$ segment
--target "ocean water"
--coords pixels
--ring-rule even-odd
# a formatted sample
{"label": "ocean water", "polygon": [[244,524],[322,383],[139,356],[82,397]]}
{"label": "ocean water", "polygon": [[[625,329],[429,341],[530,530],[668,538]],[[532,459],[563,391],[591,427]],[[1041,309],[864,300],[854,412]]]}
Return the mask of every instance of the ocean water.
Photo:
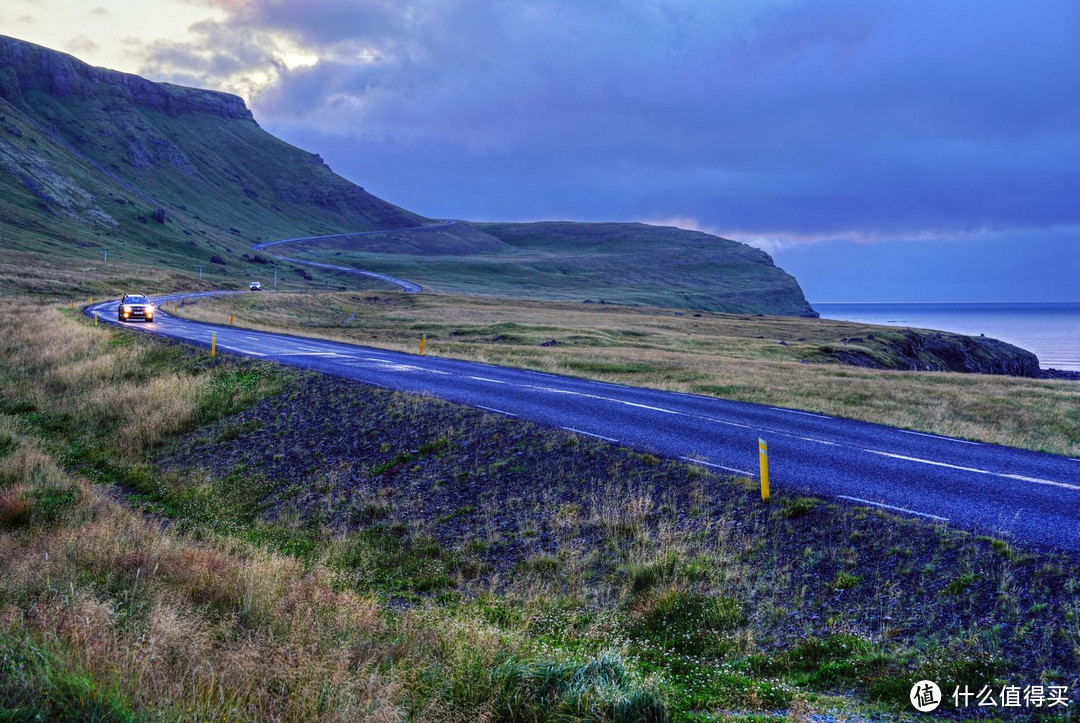
{"label": "ocean water", "polygon": [[1072,303],[812,303],[813,308],[824,318],[877,324],[905,326],[954,332],[976,336],[982,334],[1005,341],[1033,352],[1038,356],[1042,368],[1080,371],[1080,302]]}

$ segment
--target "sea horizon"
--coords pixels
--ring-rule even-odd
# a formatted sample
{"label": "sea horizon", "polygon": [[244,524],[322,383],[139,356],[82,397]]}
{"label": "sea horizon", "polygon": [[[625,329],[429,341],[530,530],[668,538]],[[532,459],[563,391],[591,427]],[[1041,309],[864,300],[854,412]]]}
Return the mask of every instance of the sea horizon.
{"label": "sea horizon", "polygon": [[876,304],[897,306],[910,305],[1008,305],[1044,305],[1067,306],[1080,306],[1080,300],[1074,301],[883,301],[864,300],[860,301],[807,301],[813,306],[817,304],[830,305],[872,305]]}

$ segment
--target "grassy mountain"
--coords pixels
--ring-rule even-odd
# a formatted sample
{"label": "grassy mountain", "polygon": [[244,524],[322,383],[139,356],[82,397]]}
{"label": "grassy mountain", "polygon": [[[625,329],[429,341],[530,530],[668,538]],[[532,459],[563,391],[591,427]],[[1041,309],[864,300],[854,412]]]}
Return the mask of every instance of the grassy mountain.
{"label": "grassy mountain", "polygon": [[816,317],[793,277],[774,265],[767,253],[743,244],[700,232],[635,223],[595,223],[543,222],[539,223],[461,223],[424,232],[409,231],[281,246],[280,250],[298,258],[346,263],[417,281],[427,288],[453,293],[563,301],[585,301],[727,312]]}
{"label": "grassy mountain", "polygon": [[697,232],[635,224],[536,223],[532,224],[459,224],[434,230],[408,230],[428,220],[377,198],[332,172],[318,156],[296,148],[260,129],[240,97],[150,81],[140,77],[89,66],[71,56],[0,35],[0,248],[49,254],[50,259],[111,260],[190,272],[204,266],[209,282],[227,284],[266,276],[266,267],[253,266],[252,243],[283,238],[389,229],[385,235],[335,240],[312,249],[289,246],[289,256],[328,257],[419,281],[428,288],[474,294],[580,301],[587,299],[627,304],[803,316],[814,316],[795,280],[775,266],[767,254],[739,243]]}
{"label": "grassy mountain", "polygon": [[[117,260],[140,261],[190,269],[197,260],[208,264],[215,255],[228,263],[258,240],[356,230],[415,226],[424,219],[375,197],[332,172],[318,156],[291,146],[259,128],[240,98],[226,94],[150,82],[140,77],[92,67],[70,56],[10,38],[0,37],[0,216],[4,247],[68,256],[100,259],[109,249]],[[217,268],[227,278],[227,269]]]}
{"label": "grassy mountain", "polygon": [[[714,311],[742,311],[801,316],[814,315],[794,278],[774,265],[767,253],[744,244],[700,232],[641,224],[595,224],[533,223],[529,224],[486,224],[480,227],[514,248],[519,254],[551,259],[552,271],[558,275],[584,277],[597,289],[610,288],[616,299],[636,304],[684,307]],[[581,261],[571,264],[555,261],[552,257]]]}

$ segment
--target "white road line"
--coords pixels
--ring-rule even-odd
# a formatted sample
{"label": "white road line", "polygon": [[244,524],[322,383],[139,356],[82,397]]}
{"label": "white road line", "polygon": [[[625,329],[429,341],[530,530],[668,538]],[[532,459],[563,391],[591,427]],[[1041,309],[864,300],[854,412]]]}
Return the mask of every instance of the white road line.
{"label": "white road line", "polygon": [[581,397],[620,404],[628,406],[646,409],[675,415],[686,416],[694,416],[687,413],[628,401],[621,399],[571,390],[543,386],[529,385],[523,385],[523,388]]}
{"label": "white road line", "polygon": [[750,472],[713,463],[696,459],[686,456],[681,456],[680,459],[694,464],[723,470],[736,473],[751,478],[756,478],[756,475]]}
{"label": "white road line", "polygon": [[767,407],[770,409],[787,413],[826,419],[832,419],[833,417],[826,415],[802,411],[776,407]]}
{"label": "white road line", "polygon": [[981,443],[932,434],[900,429],[899,431],[906,434],[925,437],[971,445],[974,446],[983,446],[983,444]]}
{"label": "white road line", "polygon": [[251,340],[257,341],[261,340],[260,337],[252,336],[245,336],[246,339]]}
{"label": "white road line", "polygon": [[[688,415],[693,418],[714,423],[717,424],[745,429],[753,429],[753,426],[749,425],[701,415]],[[771,430],[761,430],[764,432],[771,432]]]}
{"label": "white road line", "polygon": [[648,410],[661,412],[669,414],[684,415],[684,413],[663,408],[614,399],[609,400],[611,401],[615,401],[628,406],[636,407],[646,409]]}
{"label": "white road line", "polygon": [[859,503],[919,516],[937,520],[943,522],[949,522],[948,518],[900,507],[858,498],[842,495],[838,495],[839,498]]}
{"label": "white road line", "polygon": [[545,392],[575,396],[583,396],[601,399],[603,397],[597,397],[594,395],[584,394],[576,391],[536,385],[527,384],[522,386],[522,388]]}
{"label": "white road line", "polygon": [[309,351],[302,351],[300,352],[281,352],[275,353],[275,356],[324,356],[335,357],[342,356],[335,352]]}
{"label": "white road line", "polygon": [[477,408],[492,412],[501,414],[512,417],[517,417],[518,415],[507,411],[482,405],[476,405]]}
{"label": "white road line", "polygon": [[219,349],[225,350],[244,355],[248,355],[252,356],[263,357],[267,356],[267,354],[233,347],[229,347],[218,345]]}
{"label": "white road line", "polygon": [[1057,487],[1076,491],[1080,491],[1080,486],[1062,482],[1018,475],[962,466],[876,450],[864,449],[863,451],[882,456],[935,466],[949,468],[969,472]]}
{"label": "white road line", "polygon": [[484,377],[468,375],[467,378],[475,380],[489,382],[499,384],[506,384],[507,382],[499,380]]}
{"label": "white road line", "polygon": [[387,371],[410,372],[427,371],[422,367],[388,361],[383,361],[381,365],[381,370]]}
{"label": "white road line", "polygon": [[1029,477],[1022,475],[1007,473],[1000,473],[988,472],[988,474],[1005,478],[1045,485],[1054,486],[1072,490],[1080,490],[1080,486],[1055,481]]}
{"label": "white road line", "polygon": [[821,444],[829,446],[844,446],[839,443],[821,439],[816,438],[804,437],[800,436],[796,436],[793,438],[805,441]]}
{"label": "white road line", "polygon": [[619,440],[612,438],[569,427],[563,426],[562,429],[576,433],[596,438],[613,443],[617,443]]}

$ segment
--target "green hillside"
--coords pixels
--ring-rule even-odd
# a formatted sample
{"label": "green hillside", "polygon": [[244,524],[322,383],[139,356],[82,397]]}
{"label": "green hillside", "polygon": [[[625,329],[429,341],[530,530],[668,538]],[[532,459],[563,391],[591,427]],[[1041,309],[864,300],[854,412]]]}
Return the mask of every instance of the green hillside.
{"label": "green hillside", "polygon": [[[134,76],[88,66],[73,57],[10,38],[0,37],[0,244],[9,249],[48,252],[51,256],[102,259],[106,250],[118,261],[143,262],[190,270],[201,261],[210,275],[224,280],[239,273],[244,253],[257,241],[283,237],[418,225],[424,219],[383,201],[333,173],[318,156],[289,145],[259,128],[240,97],[153,82]],[[211,266],[214,255],[225,261]]]}
{"label": "green hillside", "polygon": [[729,312],[815,317],[794,278],[774,265],[767,253],[746,245],[704,233],[637,223],[592,223],[544,222],[540,223],[463,223],[423,232],[412,231],[278,246],[277,250],[297,258],[353,265],[413,280],[432,290],[465,294],[565,301],[584,301]]}

